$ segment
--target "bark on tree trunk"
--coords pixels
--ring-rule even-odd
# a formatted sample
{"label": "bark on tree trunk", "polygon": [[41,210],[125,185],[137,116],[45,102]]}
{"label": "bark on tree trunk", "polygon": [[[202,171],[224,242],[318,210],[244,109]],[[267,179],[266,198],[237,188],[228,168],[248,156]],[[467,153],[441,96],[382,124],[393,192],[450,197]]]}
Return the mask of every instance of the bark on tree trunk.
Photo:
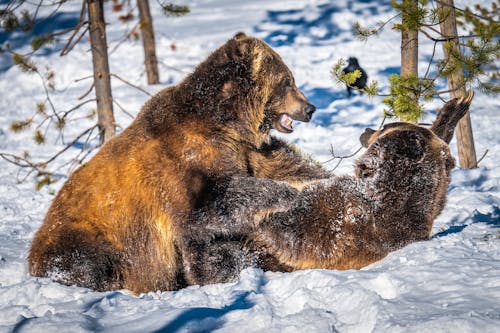
{"label": "bark on tree trunk", "polygon": [[101,144],[107,141],[115,135],[115,121],[113,111],[113,103],[111,90],[106,37],[104,16],[103,11],[103,0],[86,0],[88,5],[88,13],[90,29],[90,38],[94,75],[94,85],[97,102],[98,124]]}
{"label": "bark on tree trunk", "polygon": [[[403,29],[402,33],[401,48],[401,63],[400,76],[402,77],[411,75],[418,76],[418,31],[414,30]],[[418,6],[418,0],[402,0],[410,6]],[[402,15],[402,23],[404,27],[409,15],[403,12]],[[416,92],[412,94],[412,92],[407,92],[413,96],[409,96],[417,103],[419,97]]]}
{"label": "bark on tree trunk", "polygon": [[141,34],[143,42],[144,51],[145,57],[145,64],[147,76],[148,84],[158,84],[159,82],[158,64],[157,60],[155,47],[154,32],[152,23],[152,19],[149,6],[148,0],[137,0],[138,10],[139,8],[140,24]]}
{"label": "bark on tree trunk", "polygon": [[[471,123],[470,114],[468,111],[465,116],[460,120],[455,131],[456,135],[460,167],[464,169],[472,169],[477,167],[477,161]],[[459,46],[459,42],[456,25],[456,20],[454,4],[454,0],[441,0],[437,2],[440,9],[447,14],[445,19],[441,22],[440,27],[443,38],[450,38],[454,52],[460,52]],[[451,91],[451,97],[464,97],[466,93],[464,82],[463,70],[461,64],[456,64],[456,70],[448,76],[448,86]],[[445,57],[448,62],[456,61],[450,55],[448,49],[443,47]]]}
{"label": "bark on tree trunk", "polygon": [[[418,31],[414,30],[409,30],[405,29],[402,31],[401,54],[401,70],[400,72],[401,76],[411,74],[418,75]],[[418,0],[402,0],[408,3],[408,5],[415,6],[415,8],[418,4]],[[407,14],[403,12],[402,15],[402,21],[403,27],[407,20]]]}

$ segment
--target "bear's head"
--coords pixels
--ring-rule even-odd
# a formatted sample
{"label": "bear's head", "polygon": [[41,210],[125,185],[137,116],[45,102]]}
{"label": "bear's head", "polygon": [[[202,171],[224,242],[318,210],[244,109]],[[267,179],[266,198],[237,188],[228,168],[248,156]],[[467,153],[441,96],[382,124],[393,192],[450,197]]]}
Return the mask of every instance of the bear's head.
{"label": "bear's head", "polygon": [[373,202],[375,209],[380,211],[385,220],[391,215],[399,225],[397,233],[410,232],[416,237],[410,239],[422,239],[429,236],[433,220],[443,210],[447,189],[451,181],[450,174],[455,163],[448,146],[458,121],[467,113],[474,94],[471,90],[464,97],[450,100],[440,109],[435,120],[429,129],[410,123],[395,123],[386,125],[379,131],[368,129],[361,135],[360,140],[362,144],[367,150],[356,163],[356,177],[368,201]]}
{"label": "bear's head", "polygon": [[473,91],[469,91],[464,97],[451,99],[440,109],[435,120],[429,129],[410,123],[399,122],[386,125],[380,130],[374,130],[367,128],[360,138],[360,142],[367,150],[363,156],[358,160],[356,167],[356,175],[360,178],[366,178],[378,174],[385,174],[386,180],[393,179],[403,180],[409,177],[401,177],[405,174],[414,178],[419,175],[424,175],[449,181],[450,170],[454,167],[455,163],[450,153],[448,145],[452,138],[454,130],[460,119],[467,113],[474,95]]}
{"label": "bear's head", "polygon": [[269,133],[272,128],[285,133],[293,132],[293,120],[306,122],[310,120],[314,111],[315,107],[296,86],[294,77],[279,55],[264,42],[256,38],[247,36],[243,33],[239,33],[210,55],[208,59],[199,65],[195,71],[184,82],[185,91],[192,91],[192,112],[198,113],[206,119],[208,117],[226,126],[235,128],[243,140],[249,141],[258,146],[269,140]]}
{"label": "bear's head", "polygon": [[377,131],[367,128],[360,138],[360,142],[367,150],[357,163],[356,173],[358,177],[363,178],[370,177],[376,173],[379,174],[383,171],[389,178],[398,178],[397,174],[404,173],[408,174],[412,172],[422,171],[426,172],[432,168],[434,173],[449,175],[450,171],[454,166],[454,160],[450,153],[448,145],[437,135],[432,130],[410,123],[399,122],[386,125],[381,129]]}
{"label": "bear's head", "polygon": [[402,234],[409,233],[417,239],[423,239],[429,236],[434,219],[444,208],[447,190],[451,180],[451,170],[455,165],[448,146],[440,137],[430,130],[410,123],[395,123],[384,126],[381,130],[375,131],[369,129],[361,136],[360,140],[367,150],[356,163],[355,170],[357,179],[366,196],[373,204],[375,210],[380,211],[384,218],[392,218],[395,223],[399,221],[397,232]]}

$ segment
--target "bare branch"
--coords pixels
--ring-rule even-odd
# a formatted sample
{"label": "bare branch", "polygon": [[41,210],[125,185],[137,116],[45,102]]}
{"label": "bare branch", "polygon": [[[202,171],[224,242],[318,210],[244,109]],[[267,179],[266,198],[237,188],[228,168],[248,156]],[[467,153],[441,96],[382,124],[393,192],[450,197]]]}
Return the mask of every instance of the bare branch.
{"label": "bare branch", "polygon": [[95,84],[93,81],[92,83],[86,92],[79,97],[78,96],[78,100],[80,100],[84,98],[89,94],[91,93],[95,85]]}
{"label": "bare branch", "polygon": [[109,55],[110,55],[116,51],[122,44],[134,34],[139,27],[140,23],[138,22],[122,37],[109,53]]}
{"label": "bare branch", "polygon": [[330,171],[333,171],[337,169],[344,159],[352,158],[353,157],[357,154],[364,148],[361,146],[354,152],[348,155],[341,156],[337,156],[334,151],[333,145],[330,145],[330,153],[332,156],[333,157],[323,162],[320,163],[325,164],[326,164],[331,162],[337,159],[339,160],[332,170]]}
{"label": "bare branch", "polygon": [[[86,34],[89,29],[88,21],[84,21],[80,26],[75,27],[75,31],[73,35],[70,38],[67,43],[63,48],[60,53],[60,56],[64,56],[68,54],[79,42]],[[80,29],[83,25],[87,25],[86,26],[83,32],[79,35],[77,39],[73,42],[72,41],[75,35]]]}
{"label": "bare branch", "polygon": [[[86,1],[82,1],[82,6],[78,23],[74,29],[73,33],[68,40],[68,41],[61,51],[60,54],[62,56],[67,55],[70,50],[74,48],[74,46],[78,43],[89,28],[88,23],[87,21],[84,21],[85,14],[86,8]],[[78,32],[84,24],[87,24],[87,26],[85,30],[77,39],[74,43],[72,43],[73,39]]]}
{"label": "bare branch", "polygon": [[427,78],[430,71],[431,65],[433,61],[435,54],[436,50],[437,42],[434,42],[433,49],[432,53],[431,58],[429,61],[426,71],[424,75],[424,78]]}
{"label": "bare branch", "polygon": [[148,92],[140,87],[133,84],[117,75],[118,74],[110,73],[110,76],[116,77],[118,79],[128,85],[137,89],[142,92],[151,97],[152,96],[154,96]]}
{"label": "bare branch", "polygon": [[116,100],[117,99],[113,99],[113,103],[117,105],[121,111],[131,118],[132,119],[134,119],[134,116],[123,108]]}
{"label": "bare branch", "polygon": [[[469,11],[470,14],[476,17],[489,22],[495,23],[499,23],[499,21],[494,20],[491,18],[483,16],[480,15],[471,11]],[[435,0],[438,4],[444,7],[447,7],[452,8],[458,11],[466,13],[465,12],[467,11],[463,9],[455,6],[451,6],[448,4],[439,0]]]}
{"label": "bare branch", "polygon": [[67,117],[68,115],[69,114],[82,106],[88,103],[96,101],[96,99],[94,98],[90,99],[89,99],[82,102],[66,111],[64,111],[63,116],[61,118],[63,119]]}
{"label": "bare branch", "polygon": [[489,151],[487,148],[486,150],[480,158],[478,159],[477,164],[478,166],[479,164],[486,156]]}
{"label": "bare branch", "polygon": [[46,175],[50,175],[53,173],[44,169],[58,157],[66,151],[85,135],[97,128],[97,125],[94,125],[81,133],[69,143],[54,155],[48,159],[44,161],[38,162],[32,162],[28,158],[5,152],[0,152],[0,157],[6,161],[15,165],[21,168],[26,168],[30,169],[25,177],[20,182],[24,181],[29,175],[36,171],[39,176]]}
{"label": "bare branch", "polygon": [[75,83],[78,82],[89,79],[92,79],[93,77],[93,75],[90,75],[82,78],[76,79],[74,81]]}

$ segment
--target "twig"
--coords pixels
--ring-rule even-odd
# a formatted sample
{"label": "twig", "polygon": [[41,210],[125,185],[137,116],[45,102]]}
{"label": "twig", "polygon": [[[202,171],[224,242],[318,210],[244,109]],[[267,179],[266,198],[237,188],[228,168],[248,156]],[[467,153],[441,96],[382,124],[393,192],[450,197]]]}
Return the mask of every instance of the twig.
{"label": "twig", "polygon": [[165,62],[160,61],[159,64],[166,67],[167,69],[176,71],[182,74],[187,74],[190,72],[186,70],[182,70],[166,64],[167,63],[163,63]]}
{"label": "twig", "polygon": [[46,100],[49,104],[52,110],[53,115],[58,119],[59,122],[60,118],[50,97],[50,95],[47,87],[45,81],[45,79],[41,73],[38,70],[34,71],[38,74],[41,79],[43,88],[46,95]]}
{"label": "twig", "polygon": [[82,1],[82,6],[78,23],[75,27],[73,33],[68,40],[68,41],[61,51],[60,54],[62,56],[68,54],[81,39],[85,33],[89,28],[88,24],[84,32],[78,37],[76,41],[72,44],[73,39],[83,25],[89,23],[86,21],[84,21],[86,5],[86,1]]}
{"label": "twig", "polygon": [[123,108],[115,99],[113,99],[113,103],[115,103],[120,109],[120,110],[132,119],[134,119],[134,116]]}
{"label": "twig", "polygon": [[[499,21],[494,20],[491,18],[486,17],[475,13],[469,10],[469,14],[470,14],[486,21],[494,23],[498,23]],[[444,7],[447,7],[452,8],[458,11],[465,12],[466,12],[466,10],[459,8],[455,6],[450,6],[450,5],[439,0],[435,0],[438,4]]]}
{"label": "twig", "polygon": [[135,32],[137,28],[140,24],[140,21],[133,26],[131,30],[126,33],[117,43],[109,53],[109,55],[113,54],[118,48],[120,46],[128,39],[129,39],[131,35]]}
{"label": "twig", "polygon": [[93,75],[90,75],[82,78],[76,79],[74,81],[75,83],[85,80],[93,78]]}
{"label": "twig", "polygon": [[82,102],[66,111],[64,111],[63,116],[61,118],[63,119],[67,117],[67,115],[84,105],[88,103],[93,102],[97,100],[96,98],[91,98],[93,99],[89,99]]}
{"label": "twig", "polygon": [[[89,143],[92,138],[92,137],[93,130],[90,130],[88,134],[86,139],[85,139],[83,148],[80,151],[75,158],[74,158],[70,161],[62,165],[59,169],[61,169],[67,165],[69,165],[68,173],[70,173],[75,169],[77,165],[80,165],[95,148],[95,147],[90,146]],[[90,147],[87,150],[86,147]],[[85,154],[81,155],[85,152]],[[96,136],[93,137],[94,139]]]}
{"label": "twig", "polygon": [[479,164],[485,157],[489,151],[487,148],[486,150],[477,162],[476,165],[480,165]]}
{"label": "twig", "polygon": [[79,28],[78,25],[75,29],[75,33],[79,31],[82,25],[87,24],[86,28],[84,30],[75,41],[71,44],[68,44],[70,43],[73,36],[70,39],[63,49],[61,50],[60,55],[60,56],[64,56],[68,54],[80,41],[87,32],[90,29],[87,21],[86,21],[82,23],[82,24]]}
{"label": "twig", "polygon": [[89,132],[94,130],[98,125],[97,124],[87,129],[80,134],[63,148],[63,149],[58,152],[46,161],[43,163],[47,164],[51,163],[53,161],[59,156],[67,150],[78,141],[78,140]]}
{"label": "twig", "polygon": [[126,84],[131,86],[141,91],[151,97],[152,96],[154,96],[148,92],[140,87],[133,84],[117,75],[118,74],[110,73],[110,77],[111,76],[115,77]]}
{"label": "twig", "polygon": [[66,151],[78,141],[82,137],[95,129],[98,125],[94,125],[81,133],[69,143],[65,145],[65,147],[59,151],[54,155],[48,159],[44,161],[35,163],[31,161],[27,158],[16,155],[9,153],[0,152],[0,157],[9,162],[22,168],[28,168],[33,169],[28,175],[33,171],[37,171],[41,175],[48,175],[52,174],[51,172],[44,170],[46,166],[52,162],[58,157]]}
{"label": "twig", "polygon": [[95,83],[93,81],[89,88],[84,94],[79,97],[78,96],[78,100],[80,100],[86,97],[87,95],[91,93],[94,87]]}
{"label": "twig", "polygon": [[334,152],[333,145],[331,145],[330,148],[330,153],[333,157],[330,159],[320,163],[324,164],[328,163],[334,160],[339,159],[338,163],[335,166],[331,171],[332,171],[336,170],[344,159],[350,158],[354,156],[360,151],[361,151],[363,147],[361,146],[353,153],[348,155],[342,156],[336,156]]}
{"label": "twig", "polygon": [[430,68],[434,58],[436,50],[437,44],[437,42],[434,42],[433,49],[432,53],[431,58],[429,61],[426,71],[424,75],[424,77],[425,79],[428,75],[430,71]]}

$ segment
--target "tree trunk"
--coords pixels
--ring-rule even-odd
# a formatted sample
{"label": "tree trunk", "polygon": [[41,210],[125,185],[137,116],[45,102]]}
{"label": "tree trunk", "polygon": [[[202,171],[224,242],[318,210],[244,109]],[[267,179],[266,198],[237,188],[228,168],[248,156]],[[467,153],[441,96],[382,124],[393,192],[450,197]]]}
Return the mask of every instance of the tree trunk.
{"label": "tree trunk", "polygon": [[[408,18],[406,17],[410,14],[403,12],[402,13],[402,24],[405,28],[402,30],[401,51],[401,64],[400,75],[401,77],[408,76],[418,76],[418,30],[411,30],[406,28]],[[418,103],[419,96],[418,96],[417,92],[408,91],[408,93],[415,103]],[[418,0],[401,0],[409,6],[418,6]]]}
{"label": "tree trunk", "polygon": [[88,5],[88,13],[90,29],[90,38],[94,75],[94,85],[97,102],[98,124],[101,144],[107,141],[115,135],[115,121],[113,113],[113,102],[111,90],[106,37],[104,16],[103,11],[103,0],[86,0]]}
{"label": "tree trunk", "polygon": [[141,34],[143,42],[144,51],[145,57],[145,64],[148,82],[148,84],[159,84],[158,64],[156,54],[155,45],[154,34],[151,15],[148,0],[137,0],[138,10],[139,8],[140,24]]}
{"label": "tree trunk", "polygon": [[[468,111],[465,116],[460,120],[456,129],[456,135],[460,167],[464,169],[471,169],[477,167],[477,162],[470,116]],[[456,20],[454,4],[454,0],[441,0],[437,2],[440,9],[446,14],[446,18],[441,22],[440,27],[443,38],[449,38],[452,44],[453,52],[460,52],[459,46],[459,42],[456,25]],[[454,72],[448,76],[448,86],[451,91],[451,98],[459,97],[464,97],[466,93],[464,82],[463,70],[461,64],[457,63]],[[445,57],[447,62],[457,62],[450,54],[449,50],[443,46]]]}

